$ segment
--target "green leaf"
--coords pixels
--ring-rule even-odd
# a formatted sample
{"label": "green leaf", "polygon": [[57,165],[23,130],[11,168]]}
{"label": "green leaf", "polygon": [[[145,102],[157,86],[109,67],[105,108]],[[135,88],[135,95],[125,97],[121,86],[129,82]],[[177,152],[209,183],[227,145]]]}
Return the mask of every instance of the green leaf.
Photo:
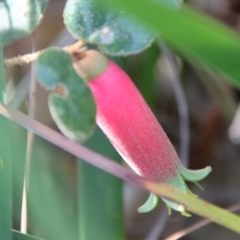
{"label": "green leaf", "polygon": [[[12,189],[11,168],[11,159],[10,155],[11,149],[9,135],[9,123],[7,119],[0,114],[0,137],[1,135],[0,142],[0,239],[11,240],[12,212]],[[0,102],[5,102],[6,100],[5,78],[4,69],[4,63],[2,50],[1,39],[1,34],[0,36]]]}
{"label": "green leaf", "polygon": [[17,124],[12,121],[9,121],[10,139],[11,145],[14,146],[14,151],[11,151],[12,167],[12,207],[13,205],[12,213],[13,211],[12,216],[14,216],[14,221],[20,223],[21,221],[21,212],[23,192],[24,182],[25,166],[26,160],[27,138],[27,131]]}
{"label": "green leaf", "polygon": [[148,29],[133,18],[116,8],[108,8],[110,7],[100,1],[90,0],[68,0],[64,12],[64,22],[70,32],[77,38],[99,46],[100,51],[110,55],[127,55],[139,52],[148,47],[152,42],[154,40],[155,34]]}
{"label": "green leaf", "polygon": [[118,4],[130,12],[136,17],[142,20],[143,23],[147,24],[158,32],[165,40],[171,46],[184,57],[190,61],[215,71],[230,80],[232,84],[240,86],[240,73],[239,69],[240,55],[240,38],[235,32],[225,26],[206,16],[192,9],[185,7],[183,7],[177,11],[172,11],[160,4],[159,4],[152,0],[118,0],[113,2]]}
{"label": "green leaf", "polygon": [[0,34],[2,35],[2,39],[3,45],[9,44],[29,34],[38,24],[41,18],[48,0],[20,0],[22,1],[14,0],[2,0],[0,3],[0,14],[1,18],[0,25]]}
{"label": "green leaf", "polygon": [[19,233],[21,232],[15,231],[13,229],[12,234],[12,240],[40,240],[42,239],[38,238],[25,234]]}
{"label": "green leaf", "polygon": [[39,82],[47,89],[53,90],[49,97],[48,102],[51,114],[62,133],[72,140],[77,141],[84,141],[91,133],[95,125],[95,118],[96,106],[91,92],[84,80],[79,77],[72,66],[72,61],[70,55],[61,50],[53,49],[49,49],[42,54],[38,59],[36,66],[36,71]]}
{"label": "green leaf", "polygon": [[[79,227],[80,239],[89,239],[120,240],[125,239],[124,232],[124,225],[122,193],[122,181],[111,175],[83,161],[78,161],[78,181],[79,219]],[[85,145],[98,152],[110,158],[114,159],[118,162],[120,162],[121,158],[102,132],[98,127],[93,136],[87,141]]]}
{"label": "green leaf", "polygon": [[0,33],[0,101],[4,103],[8,102],[7,101],[6,97],[5,80],[4,62],[3,54],[2,43],[2,37]]}
{"label": "green leaf", "polygon": [[77,209],[76,192],[72,181],[74,181],[75,172],[73,168],[73,159],[63,151],[46,141],[34,135],[32,146],[32,154],[29,178],[28,207],[28,221],[29,227],[33,232],[37,232],[40,237],[47,240],[73,240],[78,239]]}

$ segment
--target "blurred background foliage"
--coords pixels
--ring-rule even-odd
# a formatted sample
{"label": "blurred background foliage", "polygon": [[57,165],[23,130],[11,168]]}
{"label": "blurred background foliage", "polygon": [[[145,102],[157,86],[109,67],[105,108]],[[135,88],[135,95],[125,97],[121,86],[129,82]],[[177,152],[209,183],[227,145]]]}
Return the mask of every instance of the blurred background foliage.
{"label": "blurred background foliage", "polygon": [[[228,133],[236,111],[240,95],[239,90],[231,86],[221,77],[204,71],[197,66],[178,58],[178,63],[181,81],[186,98],[189,111],[190,133],[190,151],[189,166],[193,169],[203,168],[207,165],[212,166],[213,171],[207,179],[201,182],[206,191],[201,191],[194,185],[189,186],[198,196],[225,208],[230,207],[240,202],[240,149],[238,145],[231,142]],[[108,206],[98,191],[89,193],[89,206],[84,205],[82,209],[89,208],[97,211],[92,214],[93,219],[88,219],[86,223],[79,221],[79,214],[85,214],[79,210],[82,196],[78,189],[83,188],[81,177],[85,173],[89,178],[87,190],[91,188],[92,180],[100,174],[97,179],[101,179],[101,173],[85,163],[78,163],[74,157],[34,135],[32,142],[29,184],[28,204],[29,210],[29,233],[46,240],[71,240],[80,239],[93,240],[97,239],[101,240],[114,239],[110,236],[104,237],[109,232],[108,228],[103,229],[97,226],[97,219],[101,222],[104,218],[102,208]],[[137,214],[137,208],[146,200],[147,192],[109,176],[103,176],[107,179],[101,184],[103,189],[113,181],[117,187],[116,192],[110,191],[105,193],[115,200],[115,208],[109,209],[117,226],[113,227],[113,231],[118,233],[119,239],[136,240],[150,240],[165,239],[177,231],[186,229],[199,221],[200,217],[185,218],[174,212],[168,217],[166,213],[164,204],[160,202],[159,206],[152,212],[145,214]],[[151,47],[139,54],[125,58],[115,59],[127,71],[154,112],[178,152],[179,150],[179,124],[178,107],[169,78],[169,70],[166,66],[156,42]],[[75,42],[72,36],[65,30],[62,17],[65,0],[50,0],[43,19],[32,34],[5,47],[4,52],[5,58],[9,58],[45,48],[52,45],[61,47]],[[13,180],[13,229],[20,230],[20,223],[21,205],[27,143],[27,132],[17,125],[11,122],[11,130],[14,136],[11,140],[14,147],[12,152]],[[240,32],[240,0],[193,0],[186,3],[209,15],[236,31]],[[7,88],[10,106],[27,113],[29,104],[28,100],[29,82],[33,76],[29,65],[6,68]],[[240,239],[237,234],[214,224],[208,224],[204,228],[200,228],[180,238],[185,240],[216,239],[222,240],[229,239]],[[58,129],[50,116],[47,104],[47,92],[37,84],[34,100],[35,101],[34,118],[55,129]],[[113,159],[120,160],[106,139],[98,132],[85,144],[90,147]],[[232,140],[236,143],[240,137],[233,135]],[[239,131],[234,127],[234,133]]]}

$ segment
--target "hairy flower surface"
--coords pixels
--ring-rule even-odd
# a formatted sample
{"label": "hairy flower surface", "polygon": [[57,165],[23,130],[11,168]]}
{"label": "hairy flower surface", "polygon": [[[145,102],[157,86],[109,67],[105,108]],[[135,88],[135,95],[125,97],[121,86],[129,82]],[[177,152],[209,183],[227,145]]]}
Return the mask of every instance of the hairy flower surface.
{"label": "hairy flower surface", "polygon": [[[138,175],[142,176],[149,179],[167,184],[187,194],[191,193],[190,192],[184,180],[195,182],[203,179],[210,173],[211,169],[210,167],[200,170],[193,171],[185,168],[180,161],[172,145],[167,136],[143,98],[131,80],[125,72],[113,62],[109,60],[98,52],[90,50],[80,62],[73,63],[77,72],[86,79],[95,99],[97,106],[96,122],[122,157]],[[157,205],[157,197],[151,193],[149,198],[145,204],[139,208],[139,212],[146,212],[151,210]],[[183,206],[163,198],[169,209],[174,209],[187,216],[187,214]]]}

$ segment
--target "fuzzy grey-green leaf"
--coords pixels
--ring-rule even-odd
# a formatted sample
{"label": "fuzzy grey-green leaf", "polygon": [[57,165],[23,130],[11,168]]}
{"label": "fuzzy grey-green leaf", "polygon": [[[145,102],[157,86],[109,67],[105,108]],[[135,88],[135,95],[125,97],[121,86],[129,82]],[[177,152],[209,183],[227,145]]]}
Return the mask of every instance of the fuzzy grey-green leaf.
{"label": "fuzzy grey-green leaf", "polygon": [[84,80],[78,76],[72,66],[71,56],[61,50],[55,49],[50,49],[41,54],[41,55],[38,59],[36,66],[36,71],[39,82],[47,89],[53,90],[49,97],[48,101],[51,114],[59,128],[67,137],[75,141],[84,141],[91,133],[95,125],[95,118],[96,108],[94,100],[90,90]]}
{"label": "fuzzy grey-green leaf", "polygon": [[141,51],[149,46],[155,38],[155,34],[145,26],[122,11],[113,7],[107,5],[98,0],[68,0],[64,12],[64,22],[68,29],[76,38],[88,41],[90,43],[97,44],[101,52],[111,55],[127,55],[136,53]]}
{"label": "fuzzy grey-green leaf", "polygon": [[0,33],[2,37],[2,41],[3,45],[9,44],[29,34],[38,24],[41,18],[48,0],[4,0],[0,2],[0,14],[1,18],[0,25]]}

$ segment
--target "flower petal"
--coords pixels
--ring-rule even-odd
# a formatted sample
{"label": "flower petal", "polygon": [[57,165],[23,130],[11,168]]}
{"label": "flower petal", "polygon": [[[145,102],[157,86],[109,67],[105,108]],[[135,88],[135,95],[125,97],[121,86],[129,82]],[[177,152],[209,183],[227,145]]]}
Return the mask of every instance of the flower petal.
{"label": "flower petal", "polygon": [[201,180],[205,178],[205,177],[209,175],[209,174],[212,170],[211,166],[210,168],[209,166],[203,169],[197,170],[191,170],[186,168],[181,164],[180,168],[180,172],[184,180],[192,182],[196,182]]}
{"label": "flower petal", "polygon": [[142,206],[138,208],[138,212],[141,213],[143,213],[148,212],[152,210],[157,206],[158,200],[158,196],[154,195],[156,194],[150,193],[149,198],[147,200]]}

